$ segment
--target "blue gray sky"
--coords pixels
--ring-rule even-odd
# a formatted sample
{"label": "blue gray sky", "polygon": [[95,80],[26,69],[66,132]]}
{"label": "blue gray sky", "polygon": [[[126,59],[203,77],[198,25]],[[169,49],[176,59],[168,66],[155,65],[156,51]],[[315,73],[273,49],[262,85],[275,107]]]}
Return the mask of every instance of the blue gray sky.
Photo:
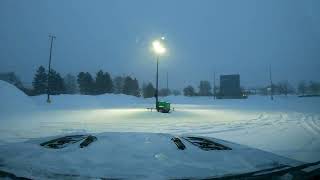
{"label": "blue gray sky", "polygon": [[213,72],[217,74],[229,74],[240,73],[242,85],[251,87],[268,84],[268,65],[272,65],[274,81],[289,80],[292,84],[302,80],[320,80],[320,1],[316,0],[190,0],[103,0],[86,1],[82,0],[0,0],[0,72],[15,71],[24,82],[31,82],[34,73],[39,65],[47,66],[49,53],[49,33],[54,33],[57,37],[54,43],[53,54],[53,67],[63,75],[69,72],[75,74],[81,71],[88,71],[94,73],[100,69],[110,72],[112,76],[127,74],[137,77],[141,82],[155,81],[155,56],[150,50],[152,40],[165,35],[168,52],[165,56],[160,58],[160,86],[165,86],[165,76],[167,71],[170,77],[169,86],[173,88],[181,88],[189,84],[197,85],[200,80],[212,80]]}

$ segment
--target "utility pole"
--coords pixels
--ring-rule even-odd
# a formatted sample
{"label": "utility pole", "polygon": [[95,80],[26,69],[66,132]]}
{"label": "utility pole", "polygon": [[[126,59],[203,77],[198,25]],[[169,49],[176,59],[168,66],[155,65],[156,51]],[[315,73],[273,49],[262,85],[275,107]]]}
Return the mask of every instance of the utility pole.
{"label": "utility pole", "polygon": [[49,62],[48,66],[48,70],[47,83],[47,103],[51,103],[50,96],[50,82],[51,66],[52,52],[53,40],[57,37],[55,36],[50,34],[49,37],[51,41],[50,46]]}
{"label": "utility pole", "polygon": [[169,90],[168,77],[168,71],[166,74],[166,78],[167,82],[166,80],[166,86],[167,90]]}
{"label": "utility pole", "polygon": [[270,97],[272,101],[274,99],[273,94],[273,87],[272,76],[271,65],[269,65],[269,71],[270,85]]}
{"label": "utility pole", "polygon": [[214,99],[216,99],[216,95],[215,97],[216,94],[216,90],[215,81],[215,71],[213,74],[213,95]]}

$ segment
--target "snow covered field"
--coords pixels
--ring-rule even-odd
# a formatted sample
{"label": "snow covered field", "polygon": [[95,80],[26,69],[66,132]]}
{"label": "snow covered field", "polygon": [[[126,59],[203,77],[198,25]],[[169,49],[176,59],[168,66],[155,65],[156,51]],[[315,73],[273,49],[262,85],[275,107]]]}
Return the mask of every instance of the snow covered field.
{"label": "snow covered field", "polygon": [[52,96],[52,104],[47,104],[45,96],[28,97],[9,84],[0,81],[0,144],[23,141],[35,138],[82,132],[90,133],[111,132],[147,132],[202,135],[221,139],[246,145],[305,162],[312,162],[320,160],[320,98],[298,98],[294,96],[284,97],[276,97],[274,101],[270,101],[268,97],[256,96],[251,96],[246,100],[213,100],[207,97],[172,97],[164,98],[173,103],[175,111],[169,114],[163,114],[149,111],[145,108],[153,106],[154,100],[121,95],[104,95],[96,96],[68,95]]}

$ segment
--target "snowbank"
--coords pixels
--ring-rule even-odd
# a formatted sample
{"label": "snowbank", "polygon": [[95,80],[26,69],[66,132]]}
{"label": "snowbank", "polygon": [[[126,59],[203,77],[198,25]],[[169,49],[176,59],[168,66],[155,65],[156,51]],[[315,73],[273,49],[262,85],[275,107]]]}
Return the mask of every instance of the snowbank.
{"label": "snowbank", "polygon": [[28,96],[21,91],[13,85],[6,82],[0,80],[0,115],[7,113],[11,113],[16,112],[16,113],[29,111],[34,110],[48,110],[85,109],[113,108],[135,107],[142,104],[147,104],[151,101],[154,101],[150,99],[145,99],[127,95],[121,94],[106,94],[94,96],[92,95],[81,95],[77,94],[73,95],[52,95],[50,104],[46,103],[47,95],[32,96]]}
{"label": "snowbank", "polygon": [[141,107],[141,105],[149,104],[149,101],[143,98],[121,94],[114,94],[92,95],[80,95],[78,94],[70,95],[63,94],[61,95],[50,96],[52,101],[50,104],[46,103],[46,95],[35,96],[31,97],[38,107],[39,107],[51,110],[67,110],[67,109],[71,110],[90,109],[113,108]]}
{"label": "snowbank", "polygon": [[27,111],[35,108],[34,101],[33,103],[32,99],[25,94],[20,90],[13,85],[1,80],[0,81],[0,114],[8,113],[21,112]]}

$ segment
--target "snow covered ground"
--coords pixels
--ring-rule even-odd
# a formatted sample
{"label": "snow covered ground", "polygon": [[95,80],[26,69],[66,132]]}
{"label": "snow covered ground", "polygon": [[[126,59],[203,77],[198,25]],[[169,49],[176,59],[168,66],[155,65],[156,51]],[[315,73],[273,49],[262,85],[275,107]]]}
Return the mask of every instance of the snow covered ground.
{"label": "snow covered ground", "polygon": [[175,111],[169,114],[163,114],[149,111],[145,108],[153,106],[154,100],[121,95],[114,95],[110,94],[97,96],[69,95],[52,96],[52,104],[47,104],[45,96],[28,97],[14,87],[0,80],[0,144],[5,144],[9,142],[19,142],[41,137],[54,136],[73,133],[128,132],[148,132],[178,134],[189,134],[213,137],[249,146],[301,161],[310,162],[320,160],[320,98],[299,98],[294,96],[284,97],[275,97],[275,101],[270,101],[268,97],[260,96],[251,96],[245,100],[213,100],[207,97],[169,97],[165,99],[173,103]]}

